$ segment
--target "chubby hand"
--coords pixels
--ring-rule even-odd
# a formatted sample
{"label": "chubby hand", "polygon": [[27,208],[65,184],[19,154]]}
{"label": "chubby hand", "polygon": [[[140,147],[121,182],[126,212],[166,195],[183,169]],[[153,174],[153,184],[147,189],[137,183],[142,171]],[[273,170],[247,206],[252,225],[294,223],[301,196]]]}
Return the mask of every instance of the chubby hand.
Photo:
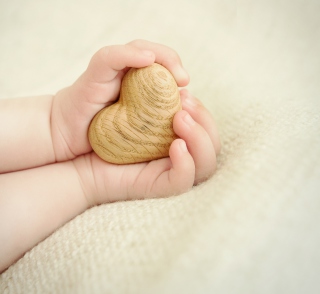
{"label": "chubby hand", "polygon": [[210,177],[214,172],[216,168],[216,156],[220,151],[220,142],[216,127],[212,117],[208,110],[204,107],[200,101],[194,97],[185,89],[180,92],[182,103],[182,110],[175,115],[173,123],[174,130],[179,137],[171,145],[169,152],[169,158],[164,158],[144,163],[125,165],[116,165],[105,162],[92,152],[84,156],[79,157],[73,161],[79,173],[86,197],[90,206],[110,202],[146,198],[165,197],[180,194],[189,190],[194,185],[201,183]]}
{"label": "chubby hand", "polygon": [[147,66],[155,62],[163,65],[172,73],[179,87],[187,86],[190,78],[183,68],[179,57],[176,52],[165,46],[141,40],[137,40],[125,45],[111,46],[100,49],[92,58],[87,69],[73,85],[59,92],[54,99],[52,113],[52,133],[55,152],[57,161],[72,159],[79,174],[83,189],[90,206],[108,202],[141,198],[162,197],[183,193],[188,190],[194,185],[202,182],[212,175],[216,167],[216,157],[220,149],[219,137],[213,120],[208,110],[185,89],[180,91],[183,109],[176,114],[173,121],[173,128],[179,138],[172,143],[169,153],[169,157],[145,163],[126,165],[115,165],[103,161],[93,152],[88,140],[87,133],[90,122],[96,113],[103,108],[113,103],[118,97],[122,78],[131,66],[137,68]]}
{"label": "chubby hand", "polygon": [[179,87],[187,86],[189,80],[189,76],[182,66],[181,61],[177,53],[169,47],[143,40],[136,40],[124,45],[117,45],[104,47],[94,54],[87,69],[73,85],[58,92],[53,101],[51,117],[51,131],[56,161],[64,161],[89,152],[92,150],[88,140],[87,133],[90,122],[98,111],[111,104],[118,98],[122,79],[124,75],[130,67],[139,68],[150,65],[155,62],[165,66],[173,75]]}

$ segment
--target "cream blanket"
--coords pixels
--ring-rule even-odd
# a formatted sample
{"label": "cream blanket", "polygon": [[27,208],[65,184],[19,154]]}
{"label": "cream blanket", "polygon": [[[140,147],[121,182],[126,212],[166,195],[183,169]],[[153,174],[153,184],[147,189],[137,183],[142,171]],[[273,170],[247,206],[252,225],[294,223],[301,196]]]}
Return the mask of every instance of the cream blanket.
{"label": "cream blanket", "polygon": [[53,93],[73,82],[84,70],[92,54],[102,46],[126,42],[140,38],[168,45],[179,53],[191,77],[190,91],[201,100],[214,116],[221,134],[222,150],[214,177],[186,194],[171,198],[109,204],[90,209],[67,224],[30,251],[0,276],[0,293],[288,293],[319,293],[320,245],[320,35],[320,1],[263,0],[259,1],[247,0],[231,1],[215,0],[179,1],[167,0],[158,1],[140,0],[43,1],[39,0],[0,2],[0,98]]}

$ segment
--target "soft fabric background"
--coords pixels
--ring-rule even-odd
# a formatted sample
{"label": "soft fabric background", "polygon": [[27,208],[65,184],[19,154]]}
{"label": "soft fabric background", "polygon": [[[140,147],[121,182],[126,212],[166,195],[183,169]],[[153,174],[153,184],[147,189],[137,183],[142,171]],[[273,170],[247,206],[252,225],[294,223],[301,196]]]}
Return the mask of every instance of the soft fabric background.
{"label": "soft fabric background", "polygon": [[220,131],[223,149],[219,159],[218,170],[212,179],[183,195],[172,198],[109,204],[93,208],[71,221],[29,252],[0,276],[0,293],[293,293],[319,293],[320,253],[320,94],[320,1],[271,0],[259,1],[242,0],[234,1],[215,0],[179,1],[120,0],[116,1],[101,0],[81,1],[0,0],[0,98],[52,93],[72,83],[85,69],[92,54],[102,46],[129,42],[137,37],[165,44],[175,49],[180,55],[191,77],[190,90],[201,99],[214,116]]}

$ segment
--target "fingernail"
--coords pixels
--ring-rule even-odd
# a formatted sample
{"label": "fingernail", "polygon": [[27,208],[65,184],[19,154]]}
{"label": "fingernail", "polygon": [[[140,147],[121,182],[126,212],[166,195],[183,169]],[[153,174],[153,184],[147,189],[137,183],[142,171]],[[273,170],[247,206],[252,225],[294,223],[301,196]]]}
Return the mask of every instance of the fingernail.
{"label": "fingernail", "polygon": [[185,69],[181,66],[180,66],[176,69],[175,74],[177,79],[180,80],[189,80],[189,75]]}
{"label": "fingernail", "polygon": [[188,92],[184,95],[183,96],[183,103],[193,108],[197,106],[197,101],[191,96],[189,92]]}
{"label": "fingernail", "polygon": [[142,50],[142,52],[145,56],[149,57],[153,57],[154,55],[154,53],[152,51],[148,50]]}
{"label": "fingernail", "polygon": [[180,144],[180,147],[183,152],[187,152],[187,148],[186,143],[182,140],[181,139],[179,146]]}
{"label": "fingernail", "polygon": [[192,118],[187,112],[183,119],[186,124],[190,126],[196,125],[195,124],[195,122]]}

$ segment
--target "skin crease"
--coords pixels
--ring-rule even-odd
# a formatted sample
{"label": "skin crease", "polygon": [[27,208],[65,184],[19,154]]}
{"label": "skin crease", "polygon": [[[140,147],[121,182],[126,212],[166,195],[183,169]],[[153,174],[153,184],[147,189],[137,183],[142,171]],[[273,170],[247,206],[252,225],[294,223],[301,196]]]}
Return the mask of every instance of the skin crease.
{"label": "skin crease", "polygon": [[29,250],[71,219],[93,206],[109,202],[156,197],[165,197],[183,193],[212,176],[216,168],[216,157],[220,150],[220,143],[217,129],[209,111],[185,89],[181,90],[182,110],[175,115],[173,123],[174,130],[179,137],[171,144],[169,157],[145,163],[126,165],[114,165],[103,161],[92,151],[87,136],[87,130],[92,119],[98,111],[116,101],[119,93],[122,78],[130,67],[140,68],[156,62],[166,67],[173,75],[179,87],[185,87],[189,82],[189,76],[183,68],[178,54],[169,47],[143,40],[136,40],[127,44],[104,47],[95,53],[84,73],[71,86],[61,90],[54,96],[43,96],[0,100],[0,122],[7,127],[0,129],[0,137],[7,139],[0,142],[0,272],[2,272]]}

